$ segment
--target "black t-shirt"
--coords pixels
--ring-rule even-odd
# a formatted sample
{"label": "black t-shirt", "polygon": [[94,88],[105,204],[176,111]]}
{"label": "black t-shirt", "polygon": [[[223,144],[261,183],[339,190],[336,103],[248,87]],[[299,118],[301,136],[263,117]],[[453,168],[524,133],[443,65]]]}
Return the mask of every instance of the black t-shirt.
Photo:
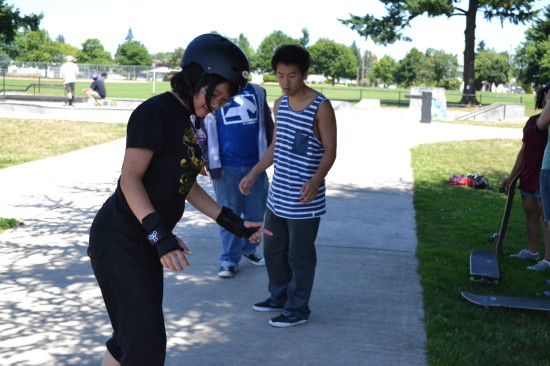
{"label": "black t-shirt", "polygon": [[[129,119],[127,130],[126,148],[143,148],[153,150],[154,154],[143,178],[143,184],[156,211],[162,218],[165,223],[171,230],[182,217],[185,207],[185,200],[188,193],[195,182],[202,166],[202,153],[197,141],[190,114],[169,91],[151,98],[138,106]],[[141,237],[145,238],[144,230],[127,203],[121,188],[119,179],[115,192],[111,198],[105,203],[104,208],[114,221],[117,229],[131,236]]]}
{"label": "black t-shirt", "polygon": [[101,98],[105,98],[106,96],[106,90],[104,84],[104,82],[98,79],[97,79],[93,81],[90,87],[90,88],[98,93],[101,97]]}

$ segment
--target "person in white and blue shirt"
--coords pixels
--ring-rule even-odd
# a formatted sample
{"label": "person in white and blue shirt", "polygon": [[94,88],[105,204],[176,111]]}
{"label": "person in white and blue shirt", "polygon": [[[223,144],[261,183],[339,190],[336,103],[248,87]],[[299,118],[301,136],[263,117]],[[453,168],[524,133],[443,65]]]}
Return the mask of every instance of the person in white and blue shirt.
{"label": "person in white and blue shirt", "polygon": [[[202,122],[202,129],[205,134],[205,139],[200,140],[204,154],[207,158],[205,165],[212,180],[217,203],[230,208],[238,215],[248,220],[255,221],[263,221],[266,205],[269,182],[266,173],[261,174],[253,186],[249,195],[243,195],[239,190],[238,186],[241,179],[249,173],[252,168],[262,157],[272,140],[274,124],[270,109],[267,103],[265,88],[249,83],[246,88],[242,89],[227,105],[206,117]],[[262,266],[266,264],[264,258],[256,253],[258,245],[244,238],[239,238],[220,227],[220,233],[222,252],[219,262],[219,277],[226,278],[231,278],[236,274],[242,255],[255,265]]]}

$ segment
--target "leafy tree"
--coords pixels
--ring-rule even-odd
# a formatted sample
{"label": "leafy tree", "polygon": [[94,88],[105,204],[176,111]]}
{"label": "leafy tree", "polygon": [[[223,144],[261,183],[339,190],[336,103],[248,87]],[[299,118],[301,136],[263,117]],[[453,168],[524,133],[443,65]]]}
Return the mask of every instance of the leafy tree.
{"label": "leafy tree", "polygon": [[127,33],[127,35],[125,39],[125,43],[128,43],[133,41],[134,39],[133,33],[131,28],[130,27]]}
{"label": "leafy tree", "polygon": [[476,16],[478,11],[483,13],[484,18],[490,21],[495,17],[503,23],[505,19],[515,24],[524,23],[534,17],[537,12],[532,9],[532,4],[537,0],[468,0],[468,9],[460,7],[464,2],[457,0],[380,0],[386,7],[387,15],[379,19],[369,14],[362,16],[351,15],[350,19],[345,20],[339,19],[342,23],[349,26],[363,37],[372,39],[375,43],[387,45],[400,40],[412,41],[401,33],[405,27],[410,26],[411,21],[424,13],[430,17],[444,16],[448,17],[455,16],[462,16],[466,17],[465,36],[464,65],[464,84],[462,104],[478,104],[475,95],[475,40]]}
{"label": "leafy tree", "polygon": [[19,30],[23,30],[38,31],[40,22],[44,18],[42,13],[38,15],[34,14],[22,16],[19,10],[12,5],[8,5],[4,0],[0,0],[0,50],[8,54],[13,58],[20,53],[13,47],[13,43],[17,35]]}
{"label": "leafy tree", "polygon": [[53,41],[49,37],[47,31],[43,30],[32,31],[32,30],[19,31],[13,42],[9,54],[17,61],[48,62],[54,62],[54,55],[56,52],[56,48]]}
{"label": "leafy tree", "polygon": [[115,56],[115,62],[120,65],[131,65],[148,66],[152,65],[153,59],[145,47],[141,42],[137,41],[127,41],[118,47]]}
{"label": "leafy tree", "polygon": [[536,88],[543,86],[550,80],[550,5],[545,8],[542,16],[537,18],[532,26],[526,31],[525,40],[518,48],[514,57],[514,63],[517,69],[518,81],[524,85],[529,85],[533,84]]}
{"label": "leafy tree", "polygon": [[364,52],[363,56],[360,60],[359,67],[361,75],[360,74],[361,85],[367,86],[369,80],[373,80],[377,79],[373,76],[372,72],[374,64],[378,62],[377,57],[372,51],[366,51]]}
{"label": "leafy tree", "polygon": [[312,46],[308,47],[312,61],[312,72],[324,75],[332,80],[332,84],[334,85],[336,81],[343,77],[347,77],[351,78],[355,76],[356,72],[357,61],[356,57],[351,49],[343,44],[339,44],[329,39],[321,38]]}
{"label": "leafy tree", "polygon": [[86,39],[82,44],[82,50],[77,53],[77,58],[80,63],[93,64],[104,64],[102,65],[112,64],[112,57],[110,53],[104,49],[104,47],[98,39]]}
{"label": "leafy tree", "polygon": [[310,39],[310,37],[309,32],[307,28],[303,28],[302,31],[302,36],[299,41],[300,41],[300,45],[305,48],[308,46]]}
{"label": "leafy tree", "polygon": [[425,56],[421,74],[422,78],[427,81],[435,82],[435,86],[439,87],[444,80],[448,78],[453,78],[457,77],[458,61],[455,55],[447,54],[441,50],[437,50],[430,48],[425,52]]}
{"label": "leafy tree", "polygon": [[271,60],[275,51],[279,47],[283,45],[290,44],[301,45],[300,41],[292,38],[279,30],[274,31],[263,40],[258,48],[256,55],[256,64],[254,69],[252,69],[253,71],[257,70],[263,72],[273,72],[271,65]]}
{"label": "leafy tree", "polygon": [[481,89],[483,82],[499,85],[497,84],[507,84],[510,67],[508,59],[509,58],[507,53],[498,53],[491,49],[478,52],[475,62],[476,75],[475,76],[476,88]]}
{"label": "leafy tree", "polygon": [[402,60],[399,61],[396,67],[394,74],[395,82],[405,87],[409,87],[414,84],[418,82],[420,78],[420,71],[425,59],[425,55],[416,48],[412,48],[405,56]]}
{"label": "leafy tree", "polygon": [[381,58],[379,62],[375,63],[373,67],[373,75],[375,79],[384,84],[391,84],[394,80],[393,76],[395,72],[397,65],[396,61],[391,57],[386,55]]}
{"label": "leafy tree", "polygon": [[180,67],[180,63],[184,53],[185,49],[182,47],[178,47],[171,53],[168,59],[168,66],[172,68]]}

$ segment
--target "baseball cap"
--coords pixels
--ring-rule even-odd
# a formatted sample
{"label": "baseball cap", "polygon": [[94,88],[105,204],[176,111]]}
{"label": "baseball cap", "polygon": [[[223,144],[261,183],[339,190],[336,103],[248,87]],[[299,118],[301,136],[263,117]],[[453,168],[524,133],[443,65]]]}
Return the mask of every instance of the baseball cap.
{"label": "baseball cap", "polygon": [[69,62],[74,62],[78,61],[72,56],[70,55],[66,57],[66,61]]}

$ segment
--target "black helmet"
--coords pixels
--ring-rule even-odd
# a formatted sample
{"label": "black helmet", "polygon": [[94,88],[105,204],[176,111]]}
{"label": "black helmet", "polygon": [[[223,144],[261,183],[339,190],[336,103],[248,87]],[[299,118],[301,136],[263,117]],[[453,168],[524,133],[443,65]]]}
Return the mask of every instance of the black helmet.
{"label": "black helmet", "polygon": [[203,68],[206,73],[215,74],[221,76],[243,88],[247,85],[249,72],[249,63],[247,57],[243,51],[231,41],[217,34],[204,34],[195,38],[187,47],[183,55],[180,65],[183,68],[193,62],[198,64]]}

